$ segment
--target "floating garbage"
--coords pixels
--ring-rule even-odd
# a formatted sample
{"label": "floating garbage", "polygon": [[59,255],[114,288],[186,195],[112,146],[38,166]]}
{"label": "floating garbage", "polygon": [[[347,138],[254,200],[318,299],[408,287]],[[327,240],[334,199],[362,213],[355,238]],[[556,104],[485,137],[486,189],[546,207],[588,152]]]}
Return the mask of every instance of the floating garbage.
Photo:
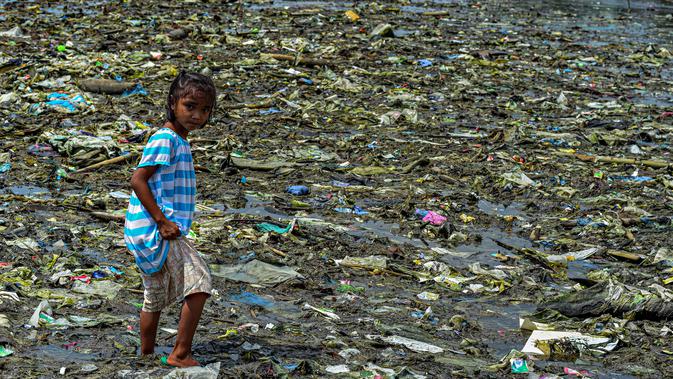
{"label": "floating garbage", "polygon": [[410,350],[417,352],[431,353],[434,354],[440,353],[444,351],[444,349],[440,347],[420,341],[396,335],[384,337],[380,336],[370,335],[365,336],[369,339],[379,339],[384,342],[395,345],[399,345],[404,346]]}
{"label": "floating garbage", "polygon": [[288,223],[287,227],[281,227],[277,225],[269,223],[263,223],[257,224],[257,229],[263,232],[274,232],[280,234],[287,234],[291,232],[294,228],[296,224],[296,219]]}
{"label": "floating garbage", "polygon": [[[610,343],[610,338],[585,335],[578,332],[544,331],[539,330],[534,330],[526,342],[521,352],[527,354],[536,355],[542,358],[571,359],[574,353],[580,354],[586,349],[590,350],[595,349],[602,351],[603,353],[611,351],[617,346],[616,342]],[[562,344],[567,342],[570,346],[560,347],[554,347],[554,343]],[[569,351],[574,349],[576,351]]]}
{"label": "floating garbage", "polygon": [[48,110],[53,110],[62,113],[75,113],[80,111],[93,110],[92,104],[80,94],[76,94],[58,93],[54,92],[47,95],[45,102],[33,104],[31,107],[31,113],[38,116]]}
{"label": "floating garbage", "polygon": [[149,94],[148,93],[146,89],[139,83],[137,84],[136,84],[131,88],[124,90],[121,94],[122,97],[127,97],[137,95],[141,95],[145,96]]}
{"label": "floating garbage", "polygon": [[14,354],[14,351],[8,347],[2,346],[0,344],[0,358],[3,358],[11,355]]}
{"label": "floating garbage", "polygon": [[310,190],[307,186],[299,185],[292,185],[287,188],[287,192],[293,195],[299,196],[308,194]]}
{"label": "floating garbage", "polygon": [[211,275],[218,276],[233,281],[263,285],[273,285],[295,278],[302,278],[301,274],[286,266],[281,267],[269,264],[255,259],[244,264],[228,266],[220,265],[211,265]]}
{"label": "floating garbage", "polygon": [[415,214],[420,217],[423,222],[427,222],[433,225],[441,225],[447,221],[447,218],[435,212],[421,209],[416,209]]}

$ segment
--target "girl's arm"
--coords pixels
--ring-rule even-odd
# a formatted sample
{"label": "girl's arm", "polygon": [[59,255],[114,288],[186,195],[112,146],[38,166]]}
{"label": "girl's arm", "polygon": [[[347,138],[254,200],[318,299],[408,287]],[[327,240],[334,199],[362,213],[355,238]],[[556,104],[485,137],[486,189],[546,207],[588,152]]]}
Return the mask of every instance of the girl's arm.
{"label": "girl's arm", "polygon": [[131,185],[136,195],[141,203],[157,224],[162,237],[167,240],[172,240],[180,237],[181,233],[179,227],[174,223],[167,219],[160,209],[148,185],[148,181],[158,168],[158,166],[145,166],[136,169],[131,179]]}

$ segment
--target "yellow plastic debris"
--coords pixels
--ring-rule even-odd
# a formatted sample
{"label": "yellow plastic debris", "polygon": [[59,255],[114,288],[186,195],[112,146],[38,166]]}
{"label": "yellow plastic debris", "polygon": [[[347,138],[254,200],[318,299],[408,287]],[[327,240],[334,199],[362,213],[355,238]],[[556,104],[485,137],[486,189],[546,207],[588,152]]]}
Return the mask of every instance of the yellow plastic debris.
{"label": "yellow plastic debris", "polygon": [[464,222],[465,223],[469,223],[474,221],[477,219],[473,216],[467,215],[463,213],[459,216],[460,220]]}
{"label": "yellow plastic debris", "polygon": [[359,20],[360,18],[360,16],[358,14],[351,10],[349,10],[345,12],[345,16],[352,22],[355,22]]}

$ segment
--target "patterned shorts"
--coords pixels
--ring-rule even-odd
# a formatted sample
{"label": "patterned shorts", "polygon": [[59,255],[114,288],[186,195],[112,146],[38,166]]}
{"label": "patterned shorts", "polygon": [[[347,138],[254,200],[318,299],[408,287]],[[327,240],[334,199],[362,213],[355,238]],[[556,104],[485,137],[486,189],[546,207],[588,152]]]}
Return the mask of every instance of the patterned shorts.
{"label": "patterned shorts", "polygon": [[146,312],[157,312],[174,302],[179,301],[192,294],[199,293],[205,293],[209,295],[212,293],[212,283],[209,268],[199,255],[190,241],[183,237],[176,240],[171,240],[168,255],[160,271],[152,275],[141,275],[144,287],[144,301],[142,310]]}

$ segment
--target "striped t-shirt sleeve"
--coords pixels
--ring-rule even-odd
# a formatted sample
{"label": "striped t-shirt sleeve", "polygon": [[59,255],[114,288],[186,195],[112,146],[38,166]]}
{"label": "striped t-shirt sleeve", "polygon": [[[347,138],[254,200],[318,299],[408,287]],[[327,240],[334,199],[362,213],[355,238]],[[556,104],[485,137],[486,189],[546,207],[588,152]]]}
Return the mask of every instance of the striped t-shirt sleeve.
{"label": "striped t-shirt sleeve", "polygon": [[171,146],[173,139],[170,133],[161,131],[154,134],[149,140],[144,149],[142,157],[138,166],[139,167],[162,165],[166,166],[170,165],[171,159]]}

